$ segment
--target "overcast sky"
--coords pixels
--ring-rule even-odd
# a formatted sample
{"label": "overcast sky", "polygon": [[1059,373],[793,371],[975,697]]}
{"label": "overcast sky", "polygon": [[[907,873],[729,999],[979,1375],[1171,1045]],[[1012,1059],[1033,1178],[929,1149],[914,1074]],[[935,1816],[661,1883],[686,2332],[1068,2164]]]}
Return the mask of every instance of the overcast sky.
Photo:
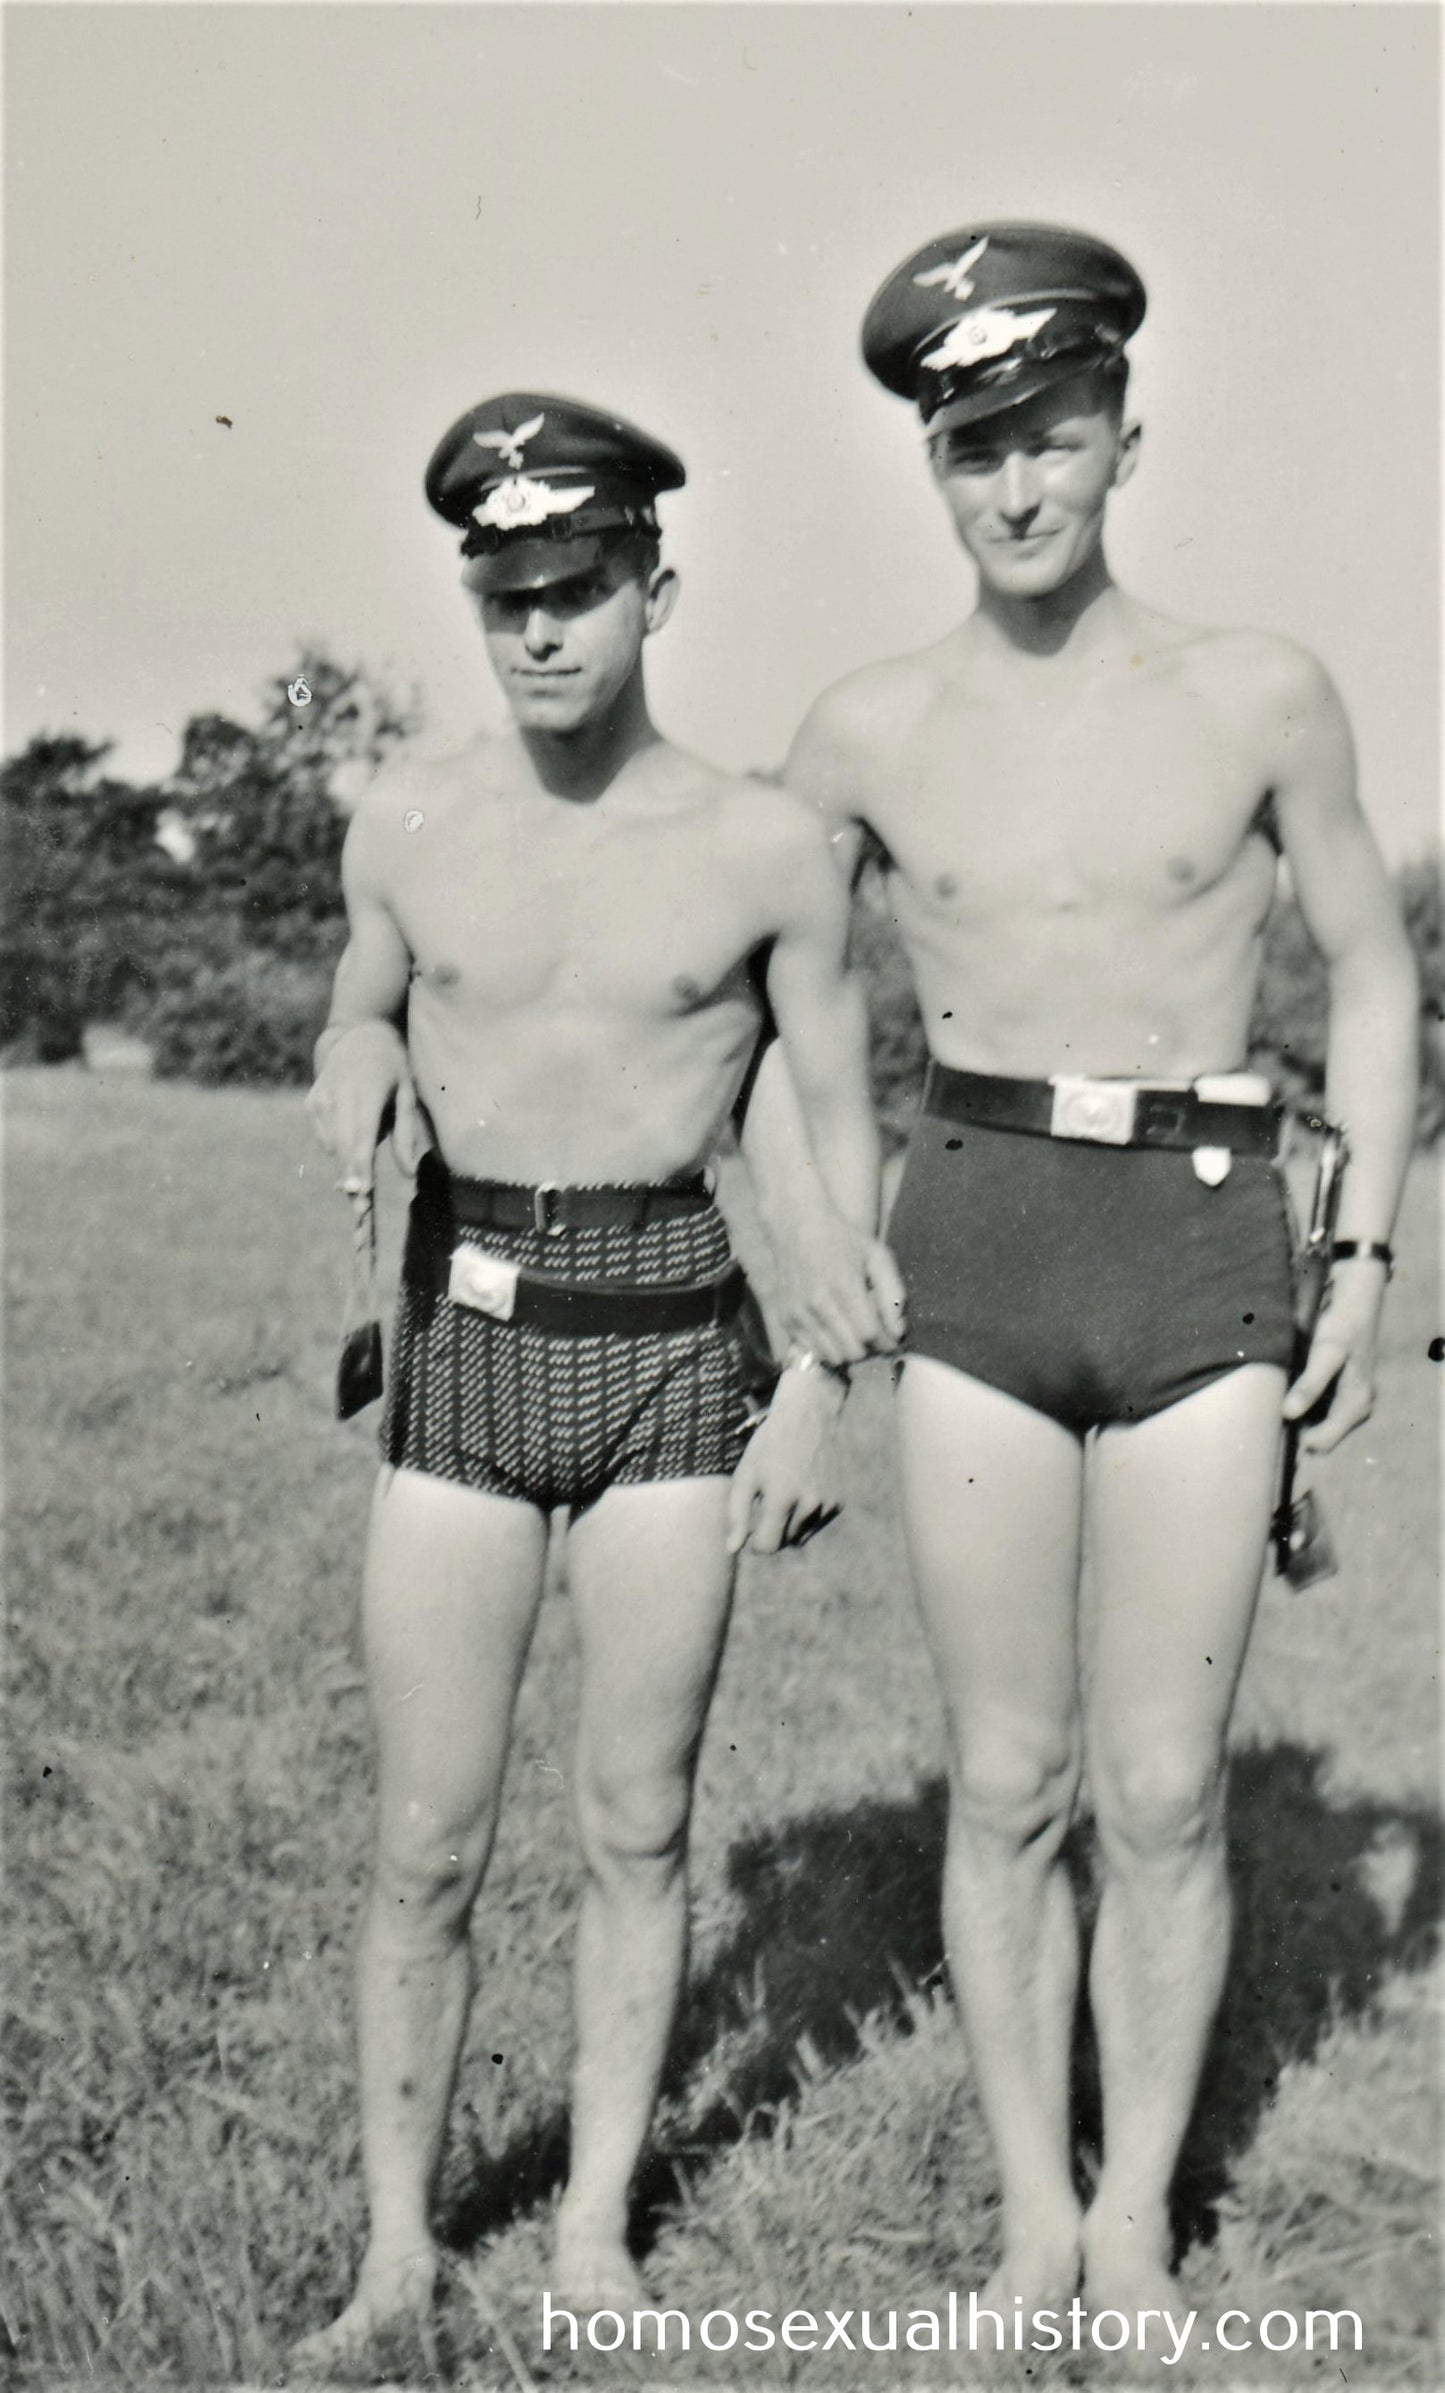
{"label": "overcast sky", "polygon": [[508,385],[570,392],[629,414],[682,450],[691,481],[664,511],[684,603],[651,654],[656,713],[674,737],[736,767],[774,763],[817,690],[859,662],[934,639],[968,608],[972,582],[923,469],[916,417],[863,373],[856,329],[873,287],[912,246],[979,215],[1048,216],[1102,233],[1132,256],[1151,293],[1134,351],[1145,455],[1110,525],[1115,571],[1143,597],[1183,616],[1288,630],[1325,658],[1356,717],[1367,800],[1392,854],[1416,852],[1436,833],[1438,757],[1438,17],[1432,7],[1201,6],[487,6],[14,6],[7,11],[7,748],[45,727],[116,738],[126,770],[163,774],[185,715],[214,705],[244,714],[306,635],[421,685],[433,739],[454,742],[497,714],[476,629],[457,587],[455,537],[425,509],[420,477],[436,437],[468,404]]}

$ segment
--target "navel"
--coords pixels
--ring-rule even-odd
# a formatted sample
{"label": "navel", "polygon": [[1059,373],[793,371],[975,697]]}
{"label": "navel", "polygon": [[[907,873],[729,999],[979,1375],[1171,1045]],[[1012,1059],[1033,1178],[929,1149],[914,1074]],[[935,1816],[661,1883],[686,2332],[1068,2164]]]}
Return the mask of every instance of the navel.
{"label": "navel", "polygon": [[449,962],[442,962],[433,967],[430,976],[433,984],[436,988],[445,990],[453,988],[460,979],[460,968]]}
{"label": "navel", "polygon": [[1189,885],[1198,878],[1197,868],[1187,857],[1174,856],[1168,860],[1166,869],[1170,880],[1181,886]]}
{"label": "navel", "polygon": [[946,872],[938,875],[934,883],[935,894],[942,900],[950,900],[958,895],[959,883],[955,875]]}

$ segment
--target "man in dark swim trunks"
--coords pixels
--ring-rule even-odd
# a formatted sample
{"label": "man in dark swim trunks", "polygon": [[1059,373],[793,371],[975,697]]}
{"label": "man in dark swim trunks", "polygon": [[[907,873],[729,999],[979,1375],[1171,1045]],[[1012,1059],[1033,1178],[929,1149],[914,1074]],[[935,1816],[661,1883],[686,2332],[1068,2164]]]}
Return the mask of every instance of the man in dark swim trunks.
{"label": "man in dark swim trunks", "polygon": [[586,1874],[579,1929],[571,2157],[550,2284],[564,2302],[628,2308],[641,2294],[626,2242],[629,2186],[650,2118],[682,1973],[686,1918],[684,1855],[695,1763],[726,1625],[738,1546],[770,1551],[819,1512],[818,1448],[839,1396],[811,1355],[798,1355],[756,1437],[739,1276],[705,1177],[759,1036],[761,978],[808,1115],[821,1177],[877,1287],[833,1282],[835,1337],[846,1352],[889,1341],[890,1264],[873,1240],[877,1171],[859,998],[844,969],[848,905],[814,812],[782,792],[729,780],[659,738],[647,712],[642,646],[670,615],[677,580],[659,558],[655,498],[684,480],[673,453],[619,420],[565,399],[511,393],[470,411],[441,441],[426,479],[431,504],[464,532],[465,579],[516,728],[442,763],[402,762],[373,785],[348,832],[343,869],[350,933],[319,1055],[312,1115],[353,1190],[368,1191],[378,1130],[393,1105],[408,1162],[430,1138],[413,1207],[366,1565],[362,1620],[381,1768],[377,1861],[358,1962],[362,2137],[372,2232],[352,2303],[294,2356],[311,2372],[350,2367],[379,2328],[426,2312],[436,2265],[429,2210],[470,1995],[469,1920],[492,1845],[512,1711],[541,1595],[550,1512],[570,1506],[568,1568],[582,1654],[575,1799]]}
{"label": "man in dark swim trunks", "polygon": [[[1390,1233],[1412,1134],[1415,1016],[1412,963],[1378,853],[1356,803],[1349,733],[1337,696],[1315,660],[1274,635],[1198,630],[1138,604],[1113,583],[1102,548],[1105,507],[1136,465],[1140,430],[1127,416],[1124,345],[1145,311],[1139,277],[1106,245],[1056,227],[978,224],[929,243],[888,278],[867,312],[863,353],[876,377],[921,408],[935,480],[979,579],[976,611],[937,647],[853,675],[820,700],[796,741],[787,781],[824,808],[850,865],[867,834],[881,851],[934,1059],[891,1233],[908,1288],[910,1349],[899,1394],[905,1522],[918,1593],[947,1709],[953,1802],[944,1895],[947,1947],[1003,2181],[1002,2256],[985,2296],[998,2309],[1064,2306],[1082,2275],[1090,2305],[1132,2311],[1169,2303],[1171,2183],[1225,1973],[1230,1914],[1221,1819],[1224,1737],[1261,1577],[1283,1409],[1300,1417],[1333,1387],[1327,1417],[1306,1442],[1324,1451],[1368,1415]],[[1270,813],[1331,984],[1328,1107],[1352,1146],[1333,1284],[1307,1364],[1288,1397],[1290,1272],[1268,1088],[1241,1068],[1276,869]],[[1078,1990],[1078,1924],[1060,1853],[1086,1764],[1105,1875],[1088,1981],[1104,2080],[1103,2168],[1082,2215],[1070,2142],[1069,2057]],[[1081,1672],[1078,1600],[1086,1541],[1094,1593],[1087,1667]],[[782,1103],[776,1054],[761,1075],[758,1105]]]}

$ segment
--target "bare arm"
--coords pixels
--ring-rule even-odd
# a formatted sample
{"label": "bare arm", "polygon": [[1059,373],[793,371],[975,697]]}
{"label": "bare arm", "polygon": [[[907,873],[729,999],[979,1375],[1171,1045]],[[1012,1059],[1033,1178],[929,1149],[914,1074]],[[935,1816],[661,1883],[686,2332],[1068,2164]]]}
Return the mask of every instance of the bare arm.
{"label": "bare arm", "polygon": [[[890,1259],[873,1236],[879,1204],[879,1144],[868,1089],[866,1007],[847,960],[849,901],[818,821],[788,800],[778,800],[763,850],[773,928],[768,957],[768,996],[778,1031],[763,1060],[744,1122],[743,1147],[756,1180],[766,1227],[765,1188],[781,1210],[786,1187],[790,1226],[807,1223],[801,1247],[774,1239],[783,1327],[796,1350],[776,1389],[768,1415],[741,1459],[729,1497],[729,1547],[769,1554],[808,1535],[840,1509],[833,1428],[847,1382],[819,1365],[857,1360],[871,1345],[895,1343],[896,1325],[879,1336],[879,1288],[896,1279]],[[822,1266],[842,1260],[825,1312],[795,1301],[799,1274],[817,1298]]]}
{"label": "bare arm", "polygon": [[783,769],[784,786],[817,811],[823,821],[839,878],[851,891],[861,867],[866,827],[856,745],[839,694],[828,693],[814,706],[796,734]]}
{"label": "bare arm", "polygon": [[[877,1238],[879,1152],[868,1086],[866,1009],[861,988],[846,967],[849,873],[861,842],[862,824],[823,816],[817,828],[806,813],[795,819],[800,858],[775,885],[810,893],[814,919],[775,941],[768,984],[781,1035],[762,1058],[742,1128],[741,1144],[778,1267],[780,1307],[791,1339],[836,1365],[897,1344],[902,1324],[902,1287],[891,1258]],[[790,773],[800,754],[828,757],[827,787],[838,793],[832,736],[816,729],[825,701],[795,742]],[[802,1018],[789,1037],[782,1015],[791,994],[802,999]],[[807,803],[825,776],[819,764],[811,788],[799,790]]]}
{"label": "bare arm", "polygon": [[[1352,741],[1342,706],[1327,676],[1311,658],[1294,657],[1276,712],[1277,768],[1274,785],[1281,836],[1305,922],[1326,960],[1330,1001],[1326,1110],[1347,1132],[1350,1152],[1338,1228],[1341,1239],[1388,1242],[1413,1141],[1418,1073],[1417,984],[1413,958],[1381,856],[1357,802]],[[1286,1402],[1289,1417],[1300,1417],[1337,1381],[1329,1413],[1305,1443],[1326,1451],[1368,1416],[1373,1403],[1375,1348],[1387,1273],[1382,1262],[1357,1258],[1338,1262],[1306,1367]]]}
{"label": "bare arm", "polygon": [[778,1027],[780,1054],[797,1099],[805,1153],[810,1147],[827,1199],[844,1218],[870,1234],[876,1227],[879,1198],[879,1144],[868,1088],[866,1007],[861,987],[847,965],[849,907],[847,890],[833,869],[823,835],[814,824],[798,816],[777,859],[777,892],[783,903],[768,962],[768,995]]}
{"label": "bare arm", "polygon": [[397,1159],[410,1171],[427,1142],[408,1068],[406,1045],[399,1024],[410,975],[411,958],[386,898],[386,841],[384,829],[370,803],[354,817],[342,854],[342,881],[348,921],[348,942],[337,968],[327,1024],[316,1044],[314,1081],[307,1105],[320,1143],[342,1166],[342,1185],[354,1194],[371,1189],[375,1150],[394,1105]]}

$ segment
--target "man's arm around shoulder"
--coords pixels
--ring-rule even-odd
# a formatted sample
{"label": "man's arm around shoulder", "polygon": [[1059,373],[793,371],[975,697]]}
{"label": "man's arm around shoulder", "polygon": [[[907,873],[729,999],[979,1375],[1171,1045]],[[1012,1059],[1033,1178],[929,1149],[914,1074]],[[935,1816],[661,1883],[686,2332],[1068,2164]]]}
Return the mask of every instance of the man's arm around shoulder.
{"label": "man's arm around shoulder", "polygon": [[833,686],[818,699],[796,734],[782,773],[784,786],[823,816],[837,865],[849,885],[856,879],[869,833],[886,846],[886,826],[876,818],[896,772],[897,760],[937,687],[925,657],[904,657],[860,669]]}

